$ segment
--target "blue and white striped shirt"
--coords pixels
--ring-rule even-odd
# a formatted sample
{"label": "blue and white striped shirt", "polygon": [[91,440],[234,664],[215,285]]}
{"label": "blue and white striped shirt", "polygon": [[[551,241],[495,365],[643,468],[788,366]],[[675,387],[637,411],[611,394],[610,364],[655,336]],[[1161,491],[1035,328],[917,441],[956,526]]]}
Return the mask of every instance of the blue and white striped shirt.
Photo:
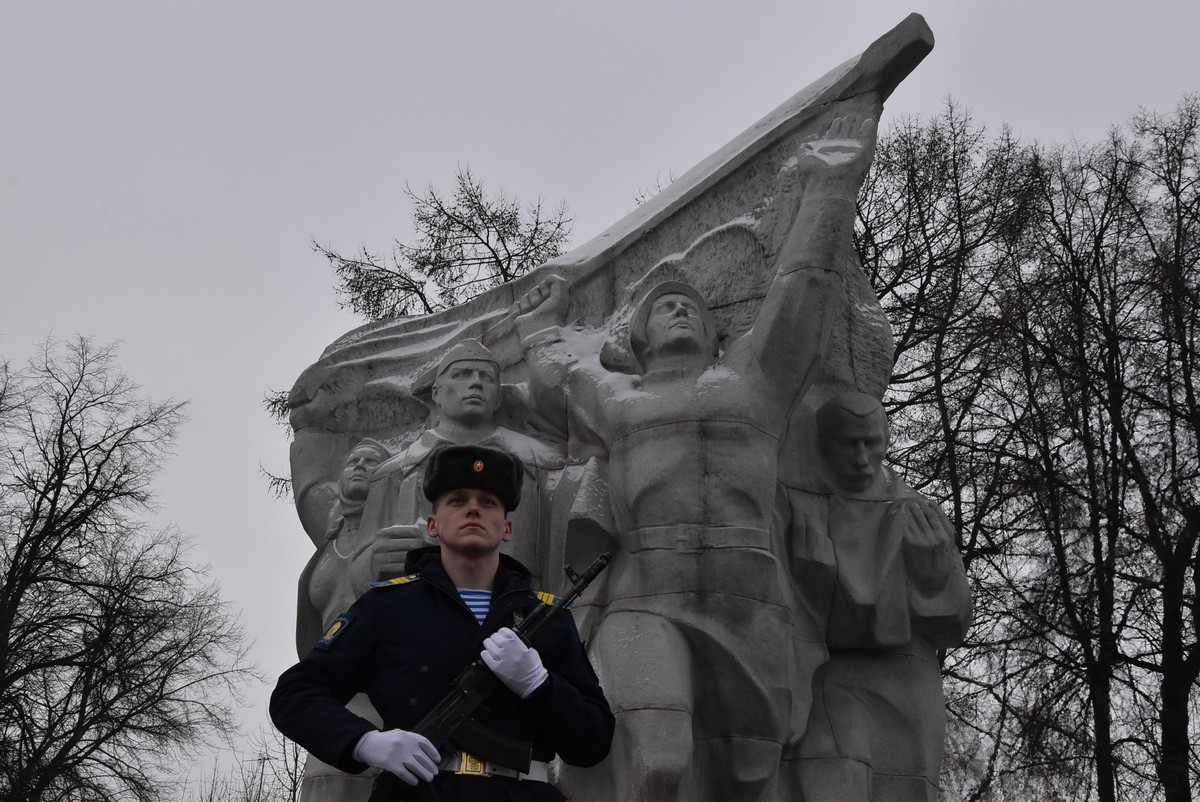
{"label": "blue and white striped shirt", "polygon": [[492,592],[488,590],[480,590],[456,588],[460,596],[474,615],[477,621],[481,625],[486,617],[490,604]]}

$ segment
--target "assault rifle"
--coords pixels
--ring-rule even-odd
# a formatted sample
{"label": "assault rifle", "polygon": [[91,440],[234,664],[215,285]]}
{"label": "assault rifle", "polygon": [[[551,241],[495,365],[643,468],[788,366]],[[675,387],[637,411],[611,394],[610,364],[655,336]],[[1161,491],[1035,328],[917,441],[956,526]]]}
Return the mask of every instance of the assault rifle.
{"label": "assault rifle", "polygon": [[[499,680],[478,656],[455,679],[450,691],[433,710],[414,727],[413,731],[426,737],[440,753],[450,746],[476,757],[525,773],[531,768],[532,744],[503,736],[478,723],[473,716],[491,696]],[[539,605],[534,611],[512,626],[513,631],[528,645],[539,630],[569,607],[607,566],[613,557],[605,551],[580,575],[567,565],[564,569],[572,583],[570,590],[552,605]],[[420,785],[422,796],[429,802],[435,802],[439,797],[428,782]]]}

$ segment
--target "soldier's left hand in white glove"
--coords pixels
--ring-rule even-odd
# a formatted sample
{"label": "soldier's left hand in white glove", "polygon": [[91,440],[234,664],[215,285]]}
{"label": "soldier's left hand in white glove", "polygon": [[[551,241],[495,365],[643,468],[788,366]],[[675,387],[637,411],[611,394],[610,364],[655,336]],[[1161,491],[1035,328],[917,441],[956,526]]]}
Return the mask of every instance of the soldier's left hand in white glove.
{"label": "soldier's left hand in white glove", "polygon": [[548,674],[536,650],[526,645],[511,628],[506,627],[499,630],[484,641],[481,658],[500,681],[522,699],[526,699],[547,680]]}

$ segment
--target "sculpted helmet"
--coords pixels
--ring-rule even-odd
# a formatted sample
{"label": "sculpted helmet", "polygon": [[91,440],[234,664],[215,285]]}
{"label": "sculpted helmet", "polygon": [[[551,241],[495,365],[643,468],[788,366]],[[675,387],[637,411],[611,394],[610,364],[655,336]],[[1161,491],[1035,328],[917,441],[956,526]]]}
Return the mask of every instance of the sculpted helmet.
{"label": "sculpted helmet", "polygon": [[629,328],[630,345],[636,360],[644,366],[643,356],[647,345],[646,336],[646,325],[655,301],[661,296],[669,294],[680,294],[688,297],[694,301],[700,311],[700,316],[706,338],[712,345],[713,355],[716,356],[718,346],[716,321],[709,310],[706,299],[691,285],[681,281],[669,280],[655,285],[643,296],[630,319]]}

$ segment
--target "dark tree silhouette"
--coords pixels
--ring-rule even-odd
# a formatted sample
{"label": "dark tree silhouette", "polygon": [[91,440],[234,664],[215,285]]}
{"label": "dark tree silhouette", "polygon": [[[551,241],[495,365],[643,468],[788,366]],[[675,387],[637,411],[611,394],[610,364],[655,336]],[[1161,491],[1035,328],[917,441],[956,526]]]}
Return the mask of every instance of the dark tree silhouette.
{"label": "dark tree silhouette", "polygon": [[173,754],[230,730],[239,689],[253,673],[245,664],[239,628],[202,572],[187,563],[184,541],[175,529],[153,530],[143,518],[152,508],[151,484],[181,420],[181,403],[146,401],[117,365],[115,349],[80,338],[62,343],[47,341],[23,369],[0,373],[0,798],[17,802],[152,800],[175,798]]}
{"label": "dark tree silhouette", "polygon": [[886,136],[860,202],[858,249],[898,333],[895,378],[888,400],[898,440],[893,456],[916,486],[941,499],[958,527],[977,602],[976,620],[967,642],[944,657],[951,722],[946,784],[956,798],[988,800],[1036,798],[1189,801],[1197,777],[1195,717],[1200,679],[1196,581],[1200,558],[1200,418],[1196,370],[1200,308],[1200,173],[1196,162],[1200,100],[1187,96],[1171,116],[1141,112],[1097,146],[1019,147],[1006,131],[989,141],[956,106],[927,123],[904,121]]}

